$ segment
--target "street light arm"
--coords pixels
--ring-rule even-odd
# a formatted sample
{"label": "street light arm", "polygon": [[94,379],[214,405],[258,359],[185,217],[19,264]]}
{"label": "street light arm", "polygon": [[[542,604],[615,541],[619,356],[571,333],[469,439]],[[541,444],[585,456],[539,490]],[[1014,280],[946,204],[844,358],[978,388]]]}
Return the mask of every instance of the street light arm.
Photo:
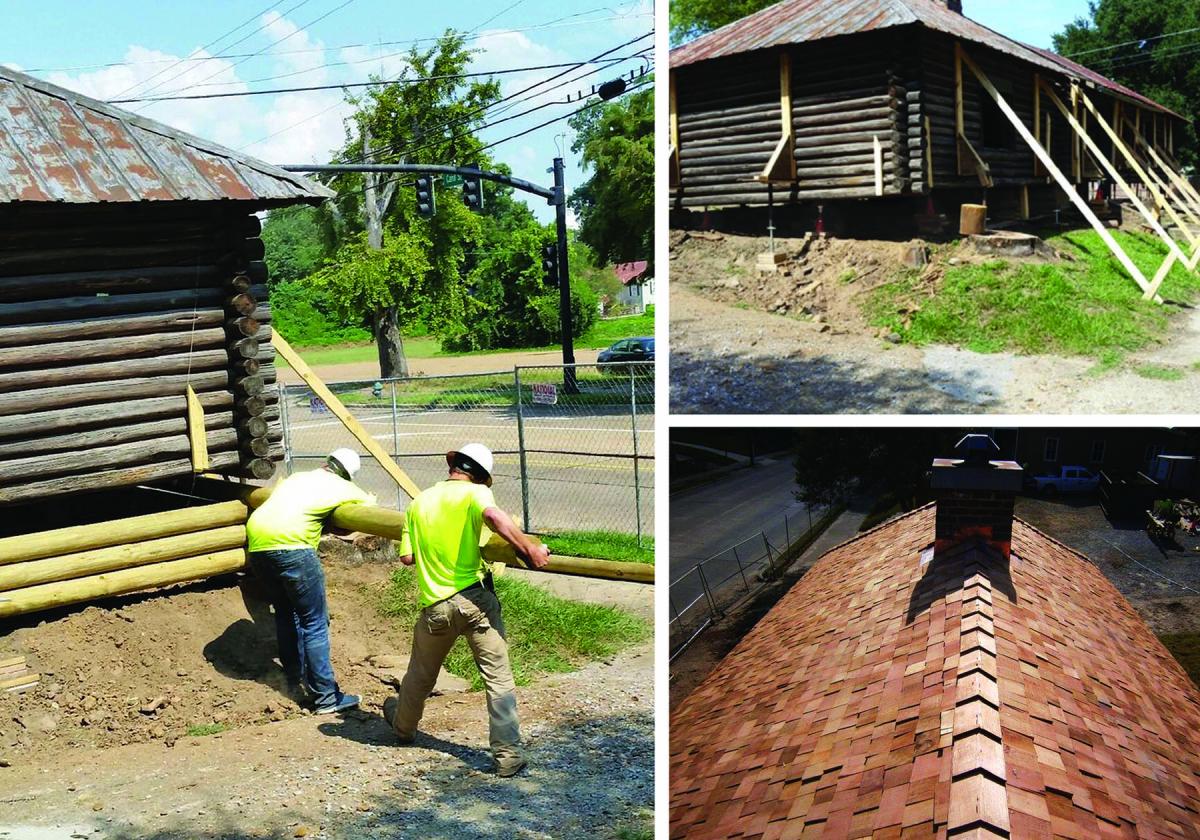
{"label": "street light arm", "polygon": [[557,206],[565,202],[563,191],[544,187],[525,180],[497,172],[479,170],[469,167],[429,164],[298,164],[279,166],[283,170],[291,172],[320,173],[420,173],[458,175],[466,177],[477,177],[498,183],[545,198],[550,206]]}

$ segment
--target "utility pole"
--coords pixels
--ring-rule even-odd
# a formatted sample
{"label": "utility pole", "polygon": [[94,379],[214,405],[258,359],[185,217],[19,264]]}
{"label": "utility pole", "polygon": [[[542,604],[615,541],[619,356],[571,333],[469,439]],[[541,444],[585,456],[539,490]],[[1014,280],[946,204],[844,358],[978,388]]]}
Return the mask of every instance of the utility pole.
{"label": "utility pole", "polygon": [[568,394],[577,394],[578,390],[573,345],[570,282],[568,263],[568,247],[566,217],[565,182],[565,169],[563,157],[555,157],[553,167],[556,214],[558,271],[560,298],[560,322],[564,376],[563,389]]}

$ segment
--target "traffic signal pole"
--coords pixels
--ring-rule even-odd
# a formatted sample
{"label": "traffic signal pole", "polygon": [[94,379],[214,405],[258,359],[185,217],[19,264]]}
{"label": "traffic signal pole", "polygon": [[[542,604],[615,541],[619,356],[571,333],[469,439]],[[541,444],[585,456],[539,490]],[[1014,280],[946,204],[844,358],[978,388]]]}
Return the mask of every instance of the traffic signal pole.
{"label": "traffic signal pole", "polygon": [[578,394],[573,343],[572,323],[566,216],[565,183],[565,168],[563,158],[556,157],[553,164],[556,216],[558,271],[560,298],[560,319],[562,350],[564,370],[564,391],[569,394]]}
{"label": "traffic signal pole", "polygon": [[[475,167],[461,167],[433,164],[302,164],[278,166],[283,171],[322,174],[367,173],[398,173],[459,175],[464,177],[485,179],[545,198],[549,204],[555,207],[558,269],[560,296],[560,322],[564,371],[563,390],[570,395],[578,392],[573,343],[571,310],[570,281],[568,269],[565,183],[565,167],[563,158],[555,157],[553,165],[554,186],[550,189],[503,173],[481,170]],[[431,211],[434,204],[431,182]]]}

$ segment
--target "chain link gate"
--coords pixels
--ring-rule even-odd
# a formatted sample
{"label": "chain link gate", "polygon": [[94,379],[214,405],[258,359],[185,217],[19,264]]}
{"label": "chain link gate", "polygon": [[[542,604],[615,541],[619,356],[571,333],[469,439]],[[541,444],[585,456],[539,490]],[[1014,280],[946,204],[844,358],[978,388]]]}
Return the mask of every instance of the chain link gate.
{"label": "chain link gate", "polygon": [[[653,535],[654,429],[654,368],[652,362],[574,366],[577,390],[569,394],[564,387],[564,366],[535,366],[490,373],[325,383],[421,488],[446,478],[445,452],[471,441],[483,442],[495,453],[494,490],[499,506],[522,515],[526,528],[533,532],[605,530],[635,534],[639,539]],[[281,387],[286,471],[317,468],[329,452],[343,445],[363,454],[363,467],[356,481],[385,504],[405,510],[408,499],[307,386],[291,384]]]}

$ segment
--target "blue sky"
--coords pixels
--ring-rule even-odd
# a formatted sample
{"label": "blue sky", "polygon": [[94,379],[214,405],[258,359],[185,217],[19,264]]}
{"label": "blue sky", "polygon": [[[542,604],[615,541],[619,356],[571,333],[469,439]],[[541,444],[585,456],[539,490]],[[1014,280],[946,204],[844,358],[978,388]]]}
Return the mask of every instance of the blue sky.
{"label": "blue sky", "polygon": [[[617,0],[606,6],[592,0],[485,0],[469,3],[400,3],[383,0],[194,0],[160,3],[89,0],[0,0],[6,25],[0,28],[0,62],[100,99],[116,98],[129,88],[153,96],[182,92],[218,92],[346,83],[366,79],[371,72],[391,76],[403,70],[403,54],[416,40],[434,38],[448,28],[473,33],[471,45],[481,50],[472,69],[487,71],[585,60],[654,29],[651,0]],[[140,113],[274,163],[325,162],[344,139],[343,118],[350,112],[339,90],[129,106]],[[485,140],[498,140],[580,107],[560,101],[619,73],[644,66],[641,59],[633,59],[553,90],[550,86],[598,68],[591,65],[524,95],[511,113],[549,102],[555,104],[484,131]],[[520,177],[548,185],[547,171],[567,127],[563,121],[498,146],[492,152]],[[505,94],[517,91],[561,71],[545,70],[500,76]],[[565,137],[568,187],[584,179],[569,150],[571,136]],[[612,54],[626,57],[653,44],[650,37]],[[531,197],[530,202],[543,220],[553,216],[543,201]]]}
{"label": "blue sky", "polygon": [[1080,17],[1090,18],[1087,0],[963,0],[964,14],[990,28],[1017,40],[1047,49],[1052,48],[1051,36],[1060,31],[1069,23]]}

